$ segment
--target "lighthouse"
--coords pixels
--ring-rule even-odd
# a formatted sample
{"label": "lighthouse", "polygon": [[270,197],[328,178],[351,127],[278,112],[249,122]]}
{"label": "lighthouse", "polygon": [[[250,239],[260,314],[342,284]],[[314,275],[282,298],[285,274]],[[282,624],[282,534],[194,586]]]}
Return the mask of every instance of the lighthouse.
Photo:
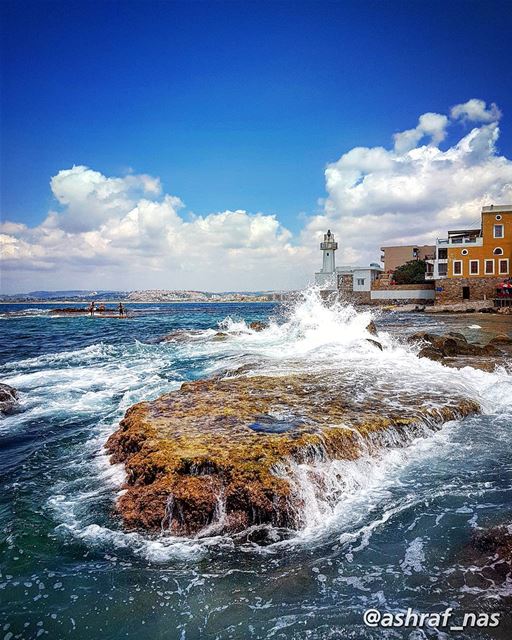
{"label": "lighthouse", "polygon": [[329,229],[325,235],[324,233],[324,241],[320,243],[320,247],[323,253],[323,264],[321,272],[326,273],[333,274],[335,271],[335,252],[338,248],[338,244],[335,240],[333,235]]}
{"label": "lighthouse", "polygon": [[329,229],[324,235],[323,242],[320,243],[320,248],[323,254],[323,263],[321,271],[315,274],[315,280],[316,284],[322,286],[327,289],[335,289],[337,285],[335,281],[336,266],[335,265],[335,252],[338,248],[338,244],[335,240],[334,235]]}

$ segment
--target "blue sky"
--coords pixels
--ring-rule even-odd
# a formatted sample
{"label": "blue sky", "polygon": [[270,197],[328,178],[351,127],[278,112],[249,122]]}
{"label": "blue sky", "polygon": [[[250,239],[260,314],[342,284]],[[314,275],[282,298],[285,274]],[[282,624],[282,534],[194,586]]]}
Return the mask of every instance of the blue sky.
{"label": "blue sky", "polygon": [[[2,2],[1,219],[33,226],[42,222],[51,209],[59,210],[49,185],[51,177],[75,165],[84,165],[106,176],[124,176],[129,172],[160,177],[163,192],[179,196],[186,206],[178,215],[185,217],[239,209],[252,213],[274,214],[296,241],[310,216],[322,216],[326,191],[325,167],[355,146],[389,147],[394,133],[415,127],[419,115],[426,112],[447,113],[452,106],[474,98],[496,103],[503,113],[497,151],[505,157],[512,156],[512,82],[510,44],[512,5],[506,2],[149,2]],[[440,147],[447,148],[470,129],[466,122],[457,131],[449,130]]]}

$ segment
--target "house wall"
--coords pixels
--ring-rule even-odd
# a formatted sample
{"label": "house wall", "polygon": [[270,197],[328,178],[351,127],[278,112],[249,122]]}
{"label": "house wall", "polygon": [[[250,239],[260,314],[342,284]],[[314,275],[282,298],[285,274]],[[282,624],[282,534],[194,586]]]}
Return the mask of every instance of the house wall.
{"label": "house wall", "polygon": [[[482,211],[482,246],[460,245],[448,245],[448,279],[455,279],[460,280],[467,279],[476,280],[486,278],[498,277],[505,278],[512,274],[512,211]],[[504,237],[499,239],[494,237],[494,224],[504,224]],[[485,273],[485,259],[494,261],[494,276]],[[470,260],[478,260],[479,272],[473,276],[470,272]],[[500,273],[498,269],[499,261],[508,259],[508,267],[506,272]],[[460,275],[454,273],[454,261],[462,261],[462,271]],[[498,247],[503,248],[503,255],[494,255],[494,250]],[[501,220],[496,220],[496,216],[501,216]],[[467,251],[467,255],[463,254]]]}
{"label": "house wall", "polygon": [[459,278],[444,278],[436,281],[435,301],[440,304],[463,302],[463,287],[469,287],[469,300],[477,301],[478,300],[491,300],[495,298],[496,290],[498,285],[503,279],[503,277],[483,278]]}
{"label": "house wall", "polygon": [[[358,270],[354,270],[353,275],[353,292],[369,292],[371,289],[373,273],[375,273],[370,269],[362,269]],[[364,284],[358,284],[358,280],[364,280]]]}
{"label": "house wall", "polygon": [[378,290],[371,290],[371,301],[407,300],[411,302],[416,302],[433,301],[435,297],[435,292],[433,288],[429,289],[403,289],[396,286],[388,289]]}
{"label": "house wall", "polygon": [[434,290],[434,283],[432,282],[417,284],[399,284],[401,285],[395,284],[393,285],[389,283],[389,280],[385,278],[380,278],[375,280],[372,286],[372,290],[391,290],[389,291],[398,290]]}
{"label": "house wall", "polygon": [[404,246],[396,246],[382,247],[381,249],[384,255],[384,271],[393,271],[398,267],[414,259],[413,251],[414,247],[418,249],[418,255],[419,259],[424,259],[428,256],[432,256],[435,252],[435,247],[430,245],[425,245],[421,246],[417,245],[406,245]]}

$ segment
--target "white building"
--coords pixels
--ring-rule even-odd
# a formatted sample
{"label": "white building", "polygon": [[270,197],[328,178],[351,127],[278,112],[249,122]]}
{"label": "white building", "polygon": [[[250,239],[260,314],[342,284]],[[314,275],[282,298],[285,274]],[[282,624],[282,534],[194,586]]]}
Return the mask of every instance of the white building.
{"label": "white building", "polygon": [[338,290],[344,293],[352,293],[361,294],[368,293],[368,299],[374,281],[382,272],[382,268],[377,264],[373,263],[367,267],[359,266],[346,266],[336,267],[335,260],[335,252],[338,248],[338,244],[335,240],[334,235],[329,229],[324,235],[324,239],[320,245],[323,255],[323,261],[322,268],[319,272],[315,273],[315,283],[325,291],[334,291]]}

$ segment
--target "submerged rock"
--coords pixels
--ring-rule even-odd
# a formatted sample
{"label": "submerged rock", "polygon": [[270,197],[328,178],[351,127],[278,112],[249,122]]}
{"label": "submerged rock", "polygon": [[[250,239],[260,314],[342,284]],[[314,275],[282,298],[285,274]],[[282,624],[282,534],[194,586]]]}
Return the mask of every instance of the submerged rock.
{"label": "submerged rock", "polygon": [[484,555],[493,556],[505,561],[512,566],[512,526],[501,525],[488,529],[479,529],[474,532],[470,543],[473,549]]}
{"label": "submerged rock", "polygon": [[15,388],[3,383],[0,383],[0,414],[6,414],[12,412],[15,408],[18,403],[18,394]]}
{"label": "submerged rock", "polygon": [[127,475],[126,490],[118,500],[117,506],[126,526],[181,535],[241,532],[251,526],[269,524],[278,527],[299,528],[303,522],[304,499],[294,478],[295,464],[312,464],[313,482],[319,482],[318,491],[326,490],[320,478],[315,479],[314,464],[333,459],[353,460],[392,439],[395,444],[421,429],[421,425],[439,426],[445,421],[479,411],[477,402],[445,392],[426,391],[419,398],[401,389],[388,394],[368,393],[363,382],[339,380],[339,376],[302,374],[277,377],[259,375],[226,379],[217,378],[186,383],[179,390],[164,395],[152,402],[142,402],[129,409],[116,432],[109,438],[106,447],[113,463],[124,463]]}
{"label": "submerged rock", "polygon": [[187,342],[202,335],[203,331],[190,329],[191,330],[182,329],[178,329],[162,337],[157,339],[157,342]]}
{"label": "submerged rock", "polygon": [[224,341],[228,339],[228,334],[224,332],[215,332],[217,333],[213,336],[212,341]]}

